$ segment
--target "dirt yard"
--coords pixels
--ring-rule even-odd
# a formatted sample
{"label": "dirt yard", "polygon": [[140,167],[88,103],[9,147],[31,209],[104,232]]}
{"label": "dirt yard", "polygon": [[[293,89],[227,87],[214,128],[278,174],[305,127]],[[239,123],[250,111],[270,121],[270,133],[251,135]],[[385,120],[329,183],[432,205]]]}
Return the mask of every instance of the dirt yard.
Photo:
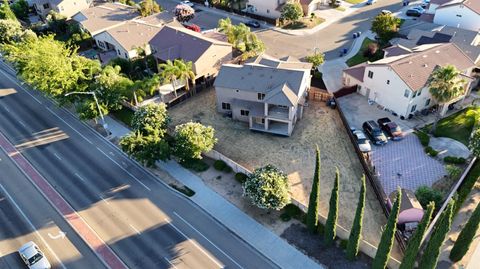
{"label": "dirt yard", "polygon": [[[321,194],[320,215],[327,216],[328,202],[333,184],[336,166],[340,170],[341,178],[338,225],[349,230],[353,220],[360,188],[359,180],[362,174],[362,167],[355,153],[345,129],[336,110],[332,110],[323,104],[311,102],[304,112],[304,117],[297,124],[291,137],[279,137],[268,134],[251,132],[246,123],[234,121],[230,118],[224,117],[215,110],[215,91],[211,89],[202,92],[169,110],[173,126],[190,121],[197,121],[215,128],[218,142],[214,149],[251,170],[269,164],[273,164],[287,173],[290,181],[292,197],[299,202],[306,205],[310,191],[313,174],[315,157],[314,150],[317,143],[321,151]],[[363,235],[364,240],[373,245],[378,245],[381,236],[382,226],[386,223],[386,219],[371,187],[368,185],[367,201],[365,211]],[[394,249],[392,253],[394,257],[399,258],[398,250]],[[278,227],[280,232],[287,227]]]}

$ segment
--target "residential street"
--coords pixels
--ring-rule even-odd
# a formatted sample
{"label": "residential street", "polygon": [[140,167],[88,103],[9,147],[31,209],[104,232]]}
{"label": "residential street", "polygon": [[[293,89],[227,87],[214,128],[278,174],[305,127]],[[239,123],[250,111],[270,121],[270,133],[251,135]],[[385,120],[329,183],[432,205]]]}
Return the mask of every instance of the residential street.
{"label": "residential street", "polygon": [[[25,266],[16,251],[25,243],[29,241],[34,241],[46,255],[54,268],[106,268],[101,262],[70,227],[65,221],[33,186],[9,158],[5,151],[0,150],[0,191],[0,217],[2,229],[0,229],[0,268],[9,269],[23,268]],[[66,232],[66,236],[61,235]]]}
{"label": "residential street", "polygon": [[[71,115],[36,93],[29,93],[19,87],[10,76],[0,69],[0,91],[4,93],[0,101],[0,131],[23,155],[78,214],[81,218],[115,253],[130,268],[276,268],[273,264],[202,211],[181,195],[174,192],[123,155],[118,149],[107,142]],[[29,212],[37,207],[37,203],[30,203],[25,210]],[[14,200],[25,193],[16,191],[11,194]],[[0,184],[6,184],[7,179],[2,175]],[[47,225],[44,220],[39,226]]]}

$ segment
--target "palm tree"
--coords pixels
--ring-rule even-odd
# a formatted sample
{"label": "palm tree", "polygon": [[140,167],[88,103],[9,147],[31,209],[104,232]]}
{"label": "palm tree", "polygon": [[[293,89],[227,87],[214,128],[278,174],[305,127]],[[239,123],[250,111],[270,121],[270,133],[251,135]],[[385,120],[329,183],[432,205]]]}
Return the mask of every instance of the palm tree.
{"label": "palm tree", "polygon": [[177,67],[178,71],[178,72],[177,76],[179,80],[184,81],[185,81],[185,90],[188,92],[190,89],[190,82],[192,82],[192,85],[195,86],[195,74],[192,70],[192,61],[186,62],[180,59],[176,59],[173,64]]}
{"label": "palm tree", "polygon": [[224,33],[227,37],[227,41],[231,44],[237,43],[236,42],[235,37],[233,33],[234,28],[232,24],[231,20],[228,16],[226,19],[220,19],[218,23],[218,31]]}
{"label": "palm tree", "polygon": [[178,77],[179,71],[178,66],[174,65],[173,61],[167,60],[166,63],[159,64],[158,66],[159,72],[161,69],[160,77],[165,81],[163,82],[171,83],[173,87],[174,91],[175,97],[177,97],[176,86],[176,80]]}
{"label": "palm tree", "polygon": [[433,98],[439,105],[439,107],[435,121],[431,131],[432,133],[435,132],[436,127],[441,115],[440,114],[443,109],[443,106],[450,101],[458,97],[464,93],[464,87],[465,81],[460,76],[461,72],[453,65],[446,65],[446,66],[437,68],[433,71],[429,80],[429,91]]}

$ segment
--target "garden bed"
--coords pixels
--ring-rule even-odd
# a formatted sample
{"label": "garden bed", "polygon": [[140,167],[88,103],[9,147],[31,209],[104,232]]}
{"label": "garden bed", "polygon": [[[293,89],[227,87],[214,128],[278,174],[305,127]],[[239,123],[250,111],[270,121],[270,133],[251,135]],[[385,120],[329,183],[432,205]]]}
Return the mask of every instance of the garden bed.
{"label": "garden bed", "polygon": [[368,50],[368,46],[371,44],[376,43],[375,41],[370,39],[366,38],[363,42],[361,47],[357,54],[350,58],[346,62],[349,67],[357,65],[362,63],[368,61],[372,62],[383,58],[384,53],[381,47],[379,47],[374,55],[369,57],[364,54]]}
{"label": "garden bed", "polygon": [[289,22],[287,23],[282,26],[283,29],[293,30],[300,29],[310,29],[324,22],[326,20],[325,19],[318,17],[310,18],[312,17],[305,17],[298,20],[299,21]]}

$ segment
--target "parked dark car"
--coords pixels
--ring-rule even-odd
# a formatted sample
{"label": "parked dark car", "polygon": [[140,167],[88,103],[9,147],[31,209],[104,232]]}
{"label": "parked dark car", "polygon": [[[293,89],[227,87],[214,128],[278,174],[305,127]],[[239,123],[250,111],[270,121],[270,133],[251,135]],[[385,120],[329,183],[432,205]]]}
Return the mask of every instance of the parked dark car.
{"label": "parked dark car", "polygon": [[383,145],[389,142],[388,141],[388,140],[384,133],[376,122],[372,120],[363,123],[362,127],[373,143],[377,145]]}
{"label": "parked dark car", "polygon": [[400,140],[404,138],[404,135],[399,125],[392,121],[387,117],[383,118],[381,118],[377,120],[377,122],[381,129],[393,140]]}
{"label": "parked dark car", "polygon": [[420,17],[424,12],[424,10],[420,7],[416,7],[418,8],[412,8],[407,10],[405,14],[407,15],[405,16],[416,17]]}
{"label": "parked dark car", "polygon": [[260,28],[260,24],[259,22],[254,20],[249,20],[251,21],[248,21],[244,24],[250,27],[256,28]]}

